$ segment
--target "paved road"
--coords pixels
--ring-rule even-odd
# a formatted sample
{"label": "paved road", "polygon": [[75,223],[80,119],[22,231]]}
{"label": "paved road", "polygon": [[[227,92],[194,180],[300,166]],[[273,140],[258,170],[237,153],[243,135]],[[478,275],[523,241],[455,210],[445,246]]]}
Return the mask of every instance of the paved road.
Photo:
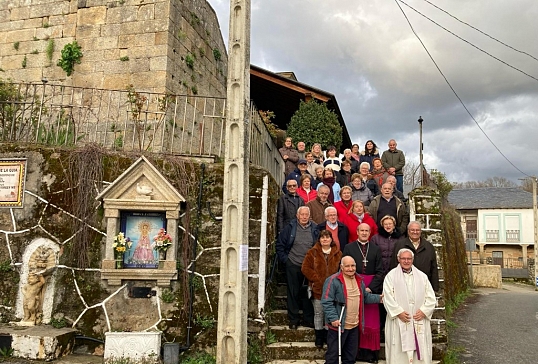
{"label": "paved road", "polygon": [[474,289],[471,297],[457,311],[453,317],[453,321],[457,324],[457,328],[451,330],[450,347],[463,350],[459,355],[462,364],[495,364],[499,363],[516,364],[538,363],[538,294],[532,286],[521,285],[512,283],[503,283],[503,289],[492,289],[482,288]]}

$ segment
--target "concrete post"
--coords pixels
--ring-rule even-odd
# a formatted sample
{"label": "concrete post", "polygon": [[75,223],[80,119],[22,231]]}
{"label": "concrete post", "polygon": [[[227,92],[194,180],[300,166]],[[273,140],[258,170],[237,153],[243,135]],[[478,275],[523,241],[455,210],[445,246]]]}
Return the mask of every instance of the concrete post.
{"label": "concrete post", "polygon": [[484,264],[485,260],[486,260],[485,253],[485,243],[478,243],[479,249],[480,264]]}
{"label": "concrete post", "polygon": [[532,208],[534,212],[534,280],[535,278],[534,284],[535,290],[538,290],[538,264],[535,263],[538,259],[538,202],[536,198],[536,183],[537,185],[536,177],[531,177],[532,183]]}
{"label": "concrete post", "polygon": [[522,249],[523,267],[523,268],[527,268],[527,267],[528,261],[527,263],[528,245],[530,244],[521,244]]}
{"label": "concrete post", "polygon": [[224,164],[223,210],[219,294],[217,340],[217,364],[243,364],[247,362],[247,341],[248,263],[249,183],[250,77],[250,0],[230,0],[230,8],[228,74],[227,83],[226,128]]}

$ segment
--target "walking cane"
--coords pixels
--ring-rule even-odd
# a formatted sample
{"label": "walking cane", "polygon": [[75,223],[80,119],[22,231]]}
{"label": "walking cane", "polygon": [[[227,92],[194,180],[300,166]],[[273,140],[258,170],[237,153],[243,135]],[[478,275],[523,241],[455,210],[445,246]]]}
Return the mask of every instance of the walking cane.
{"label": "walking cane", "polygon": [[338,302],[339,305],[343,307],[342,308],[339,320],[340,322],[340,327],[338,327],[338,360],[339,364],[342,364],[342,360],[341,358],[342,354],[341,337],[341,332],[342,334],[341,328],[343,328],[342,319],[345,308],[345,303],[343,302]]}

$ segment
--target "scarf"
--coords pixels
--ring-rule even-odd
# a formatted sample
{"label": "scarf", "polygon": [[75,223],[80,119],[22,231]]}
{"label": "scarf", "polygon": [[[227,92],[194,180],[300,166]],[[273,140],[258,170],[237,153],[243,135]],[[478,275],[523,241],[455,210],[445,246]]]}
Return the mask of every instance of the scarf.
{"label": "scarf", "polygon": [[396,301],[405,311],[411,315],[411,321],[408,323],[404,323],[398,319],[399,328],[402,346],[402,351],[407,352],[412,352],[416,350],[418,359],[421,360],[421,350],[416,335],[415,323],[412,317],[416,311],[420,308],[425,299],[425,286],[424,277],[416,273],[418,269],[414,266],[412,266],[411,271],[413,273],[412,278],[414,289],[414,298],[415,306],[413,307],[414,311],[412,313],[409,304],[406,275],[403,271],[401,266],[399,263],[395,270],[394,281],[394,294]]}
{"label": "scarf", "polygon": [[335,177],[325,177],[327,178],[323,178],[323,184],[329,187],[330,191],[328,200],[329,200],[332,205],[334,202],[334,195],[333,186],[335,182]]}

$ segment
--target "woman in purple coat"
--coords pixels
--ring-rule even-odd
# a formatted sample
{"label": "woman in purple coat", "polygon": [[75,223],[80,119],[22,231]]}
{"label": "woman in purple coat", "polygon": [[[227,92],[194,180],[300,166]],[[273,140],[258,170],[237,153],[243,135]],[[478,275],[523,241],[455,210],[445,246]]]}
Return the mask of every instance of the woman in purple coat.
{"label": "woman in purple coat", "polygon": [[[381,249],[383,273],[383,280],[390,270],[390,264],[395,243],[402,235],[396,226],[396,221],[394,217],[387,215],[380,220],[378,234],[374,235],[370,240],[370,242],[376,245]],[[386,318],[386,311],[383,304],[379,304],[379,308],[381,335],[381,342],[384,342],[384,330]]]}

